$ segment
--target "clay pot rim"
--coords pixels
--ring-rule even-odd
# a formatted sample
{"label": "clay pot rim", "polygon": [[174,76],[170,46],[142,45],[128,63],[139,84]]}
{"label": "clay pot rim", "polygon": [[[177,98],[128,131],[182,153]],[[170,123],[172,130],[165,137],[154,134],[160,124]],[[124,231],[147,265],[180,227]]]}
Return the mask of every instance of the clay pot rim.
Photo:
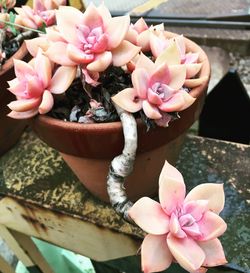
{"label": "clay pot rim", "polygon": [[19,49],[5,62],[0,71],[0,77],[7,71],[12,68],[14,64],[13,65],[13,60],[16,59],[22,60],[27,53],[28,53],[25,42],[23,42]]}
{"label": "clay pot rim", "polygon": [[[122,126],[120,121],[103,123],[94,123],[88,124],[65,121],[51,117],[47,115],[38,115],[33,118],[40,120],[38,121],[42,123],[55,128],[58,127],[60,128],[65,127],[65,129],[73,131],[85,131],[90,133],[93,132],[106,130],[108,134],[108,132],[121,130]],[[199,52],[199,63],[203,63],[202,68],[199,74],[199,77],[207,77],[207,80],[202,84],[192,89],[190,93],[193,97],[198,98],[207,87],[210,77],[210,66],[208,58],[206,54],[202,48],[197,44],[189,39],[185,37],[184,38],[188,49],[192,48],[192,52]],[[170,32],[165,31],[166,35],[172,37],[177,36],[178,34]],[[145,126],[142,121],[138,118],[137,123],[140,128]]]}

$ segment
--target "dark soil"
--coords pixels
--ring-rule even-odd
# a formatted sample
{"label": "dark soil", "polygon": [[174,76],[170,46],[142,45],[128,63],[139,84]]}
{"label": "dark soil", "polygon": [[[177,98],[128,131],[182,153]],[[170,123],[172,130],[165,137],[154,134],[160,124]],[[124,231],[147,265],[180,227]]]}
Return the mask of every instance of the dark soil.
{"label": "dark soil", "polygon": [[[75,80],[68,90],[62,95],[56,96],[54,106],[52,110],[49,114],[50,116],[67,121],[79,122],[81,123],[106,122],[110,122],[114,121],[119,120],[118,116],[114,107],[111,101],[111,96],[126,88],[131,86],[130,74],[126,73],[123,69],[114,67],[110,67],[107,71],[100,76],[99,82],[103,83],[96,87],[92,87],[86,84],[84,85],[85,90],[84,91],[82,83],[79,78]],[[91,107],[90,102],[91,98],[100,104]]]}

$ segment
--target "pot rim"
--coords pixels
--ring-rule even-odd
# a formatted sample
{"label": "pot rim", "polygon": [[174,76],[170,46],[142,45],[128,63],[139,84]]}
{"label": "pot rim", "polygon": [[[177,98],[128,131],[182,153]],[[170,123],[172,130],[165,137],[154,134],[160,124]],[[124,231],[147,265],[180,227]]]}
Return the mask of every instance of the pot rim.
{"label": "pot rim", "polygon": [[[45,115],[39,114],[33,118],[40,120],[38,121],[54,127],[65,127],[69,130],[78,131],[88,131],[89,133],[99,131],[103,131],[104,129],[108,131],[121,130],[122,126],[120,121],[111,122],[103,123],[94,123],[88,124],[65,121],[58,119]],[[192,52],[199,52],[199,63],[203,63],[200,73],[199,72],[199,77],[203,77],[207,76],[207,80],[202,84],[194,88],[192,88],[189,94],[196,98],[201,97],[203,90],[207,88],[209,82],[211,70],[210,72],[210,66],[208,58],[206,54],[202,48],[197,44],[184,36],[187,48],[188,49],[192,48]],[[175,33],[165,31],[166,35],[172,37],[180,35]],[[138,118],[138,126],[144,126],[142,122]]]}

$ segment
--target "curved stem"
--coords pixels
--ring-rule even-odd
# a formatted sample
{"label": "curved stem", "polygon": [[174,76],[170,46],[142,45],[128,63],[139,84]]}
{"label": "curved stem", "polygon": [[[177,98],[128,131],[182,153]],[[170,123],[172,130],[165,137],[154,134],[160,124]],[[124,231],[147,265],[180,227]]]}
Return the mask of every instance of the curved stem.
{"label": "curved stem", "polygon": [[110,201],[112,205],[117,212],[122,215],[125,220],[132,222],[132,221],[128,215],[128,210],[133,204],[128,198],[125,190],[124,183],[126,177],[132,172],[134,164],[136,154],[137,144],[137,128],[136,121],[133,115],[127,112],[116,105],[114,105],[120,118],[122,124],[124,137],[124,147],[122,153],[114,158],[111,163],[107,179],[107,190],[109,195]]}

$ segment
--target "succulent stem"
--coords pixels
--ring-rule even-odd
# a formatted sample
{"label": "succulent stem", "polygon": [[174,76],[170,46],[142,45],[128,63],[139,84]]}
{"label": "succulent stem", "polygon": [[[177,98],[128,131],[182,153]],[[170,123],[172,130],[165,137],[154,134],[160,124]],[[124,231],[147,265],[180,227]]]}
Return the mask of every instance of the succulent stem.
{"label": "succulent stem", "polygon": [[133,204],[128,198],[125,189],[124,183],[127,176],[132,172],[134,164],[136,154],[137,144],[137,128],[136,121],[133,114],[129,113],[118,106],[114,105],[120,118],[122,124],[124,137],[124,147],[122,153],[114,158],[111,163],[107,179],[107,190],[109,195],[110,201],[112,205],[117,212],[122,215],[124,219],[130,222],[133,222],[128,215],[128,210]]}

